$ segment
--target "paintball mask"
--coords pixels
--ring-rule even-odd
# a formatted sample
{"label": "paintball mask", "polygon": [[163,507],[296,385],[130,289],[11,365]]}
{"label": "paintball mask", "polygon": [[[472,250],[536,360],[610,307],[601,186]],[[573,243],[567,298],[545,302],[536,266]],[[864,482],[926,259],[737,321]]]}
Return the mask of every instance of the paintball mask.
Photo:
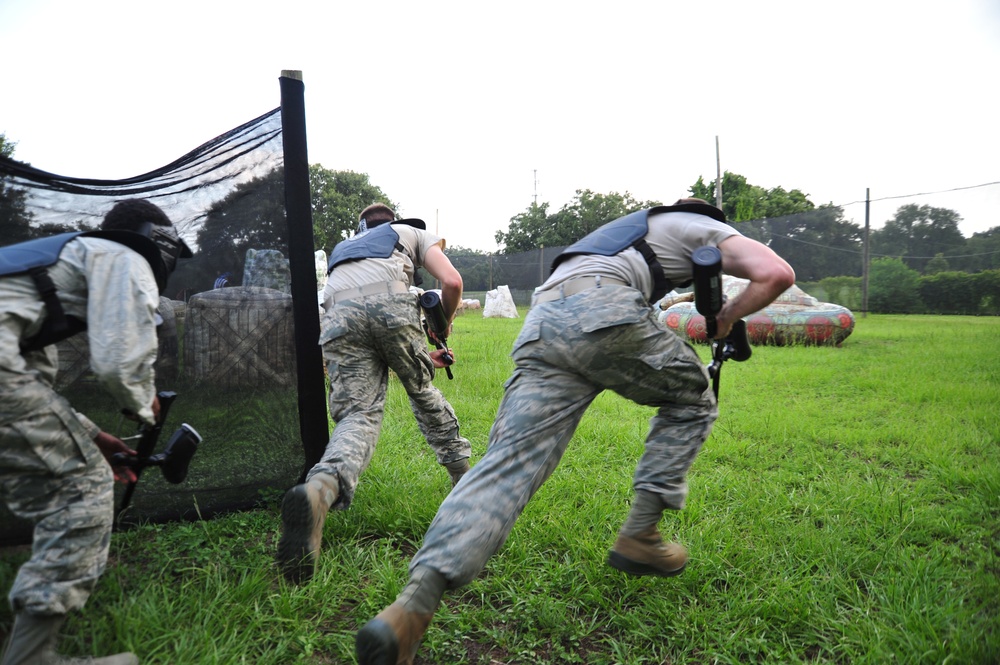
{"label": "paintball mask", "polygon": [[159,250],[168,274],[174,271],[178,258],[191,258],[194,254],[181,238],[173,226],[152,225],[149,236],[154,242]]}

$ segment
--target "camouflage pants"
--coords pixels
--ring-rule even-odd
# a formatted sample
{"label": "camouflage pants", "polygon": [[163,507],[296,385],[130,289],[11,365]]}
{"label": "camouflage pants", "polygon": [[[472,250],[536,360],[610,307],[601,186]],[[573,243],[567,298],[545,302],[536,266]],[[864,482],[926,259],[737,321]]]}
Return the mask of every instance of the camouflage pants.
{"label": "camouflage pants", "polygon": [[24,376],[13,378],[0,372],[0,493],[11,513],[32,523],[34,527],[31,557],[19,570],[8,595],[13,611],[23,610],[35,614],[63,614],[83,607],[106,566],[113,523],[113,481],[111,468],[80,424],[68,403],[42,381]]}
{"label": "camouflage pants", "polygon": [[330,382],[329,403],[331,417],[336,424],[322,458],[307,475],[325,473],[339,477],[340,495],[335,508],[346,509],[353,499],[359,477],[371,460],[380,433],[387,390],[389,368],[396,374],[406,392],[420,429],[441,465],[470,457],[471,443],[459,434],[459,423],[451,406],[432,382],[434,370],[421,324],[416,297],[408,294],[383,294],[337,303],[324,318],[321,339]]}
{"label": "camouflage pants", "polygon": [[442,503],[410,567],[426,566],[444,574],[452,588],[471,582],[503,543],[528,501],[555,469],[586,409],[603,389],[609,389],[637,403],[657,407],[633,479],[633,487],[659,494],[665,507],[681,510],[687,494],[686,475],[718,415],[706,370],[693,348],[662,326],[636,290],[611,285],[532,307],[514,347],[515,371],[505,385],[505,393],[489,438],[487,452]]}

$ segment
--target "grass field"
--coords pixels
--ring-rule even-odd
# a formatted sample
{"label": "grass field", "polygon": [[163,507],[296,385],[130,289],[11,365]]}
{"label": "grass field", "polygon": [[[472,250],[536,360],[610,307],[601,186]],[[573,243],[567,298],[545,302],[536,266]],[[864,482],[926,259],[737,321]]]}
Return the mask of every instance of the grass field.
{"label": "grass field", "polygon": [[[689,476],[690,494],[686,511],[665,516],[660,529],[689,548],[692,559],[684,575],[670,579],[628,578],[607,567],[604,560],[629,507],[632,474],[652,411],[605,392],[588,411],[561,465],[525,510],[506,544],[473,584],[447,595],[420,648],[417,663],[531,664],[912,663],[990,664],[1000,662],[1000,318],[867,316],[842,347],[756,347],[748,363],[726,363],[722,372],[719,421]],[[401,591],[408,564],[450,483],[420,435],[401,388],[392,385],[380,445],[350,510],[329,515],[319,573],[308,587],[286,586],[272,562],[280,524],[278,492],[262,508],[206,521],[145,526],[114,535],[110,566],[84,613],[69,622],[63,652],[83,655],[128,648],[147,663],[353,663],[355,631]],[[454,381],[435,380],[454,406],[479,459],[511,365],[508,353],[522,321],[490,319],[468,314],[458,318],[451,341],[458,357]],[[27,552],[9,548],[0,555],[0,580],[6,590]],[[6,633],[12,616],[0,609],[0,630]]]}

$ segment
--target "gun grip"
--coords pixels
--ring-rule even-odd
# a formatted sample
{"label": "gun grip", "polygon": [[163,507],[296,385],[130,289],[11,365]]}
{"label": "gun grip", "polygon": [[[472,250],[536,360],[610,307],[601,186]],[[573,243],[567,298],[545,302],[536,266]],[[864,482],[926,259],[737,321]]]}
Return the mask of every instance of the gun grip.
{"label": "gun grip", "polygon": [[727,339],[730,343],[732,347],[731,359],[738,362],[742,362],[747,360],[753,355],[748,336],[746,322],[741,319],[735,322]]}

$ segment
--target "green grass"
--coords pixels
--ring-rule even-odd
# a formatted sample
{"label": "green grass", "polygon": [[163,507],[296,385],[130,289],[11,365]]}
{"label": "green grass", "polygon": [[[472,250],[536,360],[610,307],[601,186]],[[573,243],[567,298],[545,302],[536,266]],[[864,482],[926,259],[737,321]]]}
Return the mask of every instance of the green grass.
{"label": "green grass", "polygon": [[[471,585],[447,595],[420,648],[417,663],[707,664],[712,663],[998,663],[1000,650],[1000,318],[867,316],[842,347],[755,347],[752,360],[723,366],[719,421],[690,473],[687,510],[664,517],[662,531],[688,546],[692,560],[683,576],[669,579],[629,578],[609,568],[603,562],[629,507],[632,474],[652,411],[605,392],[588,411],[560,467],[524,511],[505,546]],[[392,384],[381,441],[350,510],[329,515],[318,576],[306,587],[284,584],[272,561],[280,524],[277,494],[260,508],[207,521],[142,526],[113,536],[111,564],[83,614],[70,620],[64,652],[95,655],[129,647],[146,663],[352,663],[354,632],[400,592],[409,562],[450,483],[421,437],[401,388]],[[458,356],[454,382],[439,374],[436,383],[447,394],[479,459],[512,365],[508,353],[522,321],[459,316],[451,342]],[[0,555],[0,580],[6,590],[27,552],[11,548]],[[12,617],[5,609],[0,624],[5,631]]]}

